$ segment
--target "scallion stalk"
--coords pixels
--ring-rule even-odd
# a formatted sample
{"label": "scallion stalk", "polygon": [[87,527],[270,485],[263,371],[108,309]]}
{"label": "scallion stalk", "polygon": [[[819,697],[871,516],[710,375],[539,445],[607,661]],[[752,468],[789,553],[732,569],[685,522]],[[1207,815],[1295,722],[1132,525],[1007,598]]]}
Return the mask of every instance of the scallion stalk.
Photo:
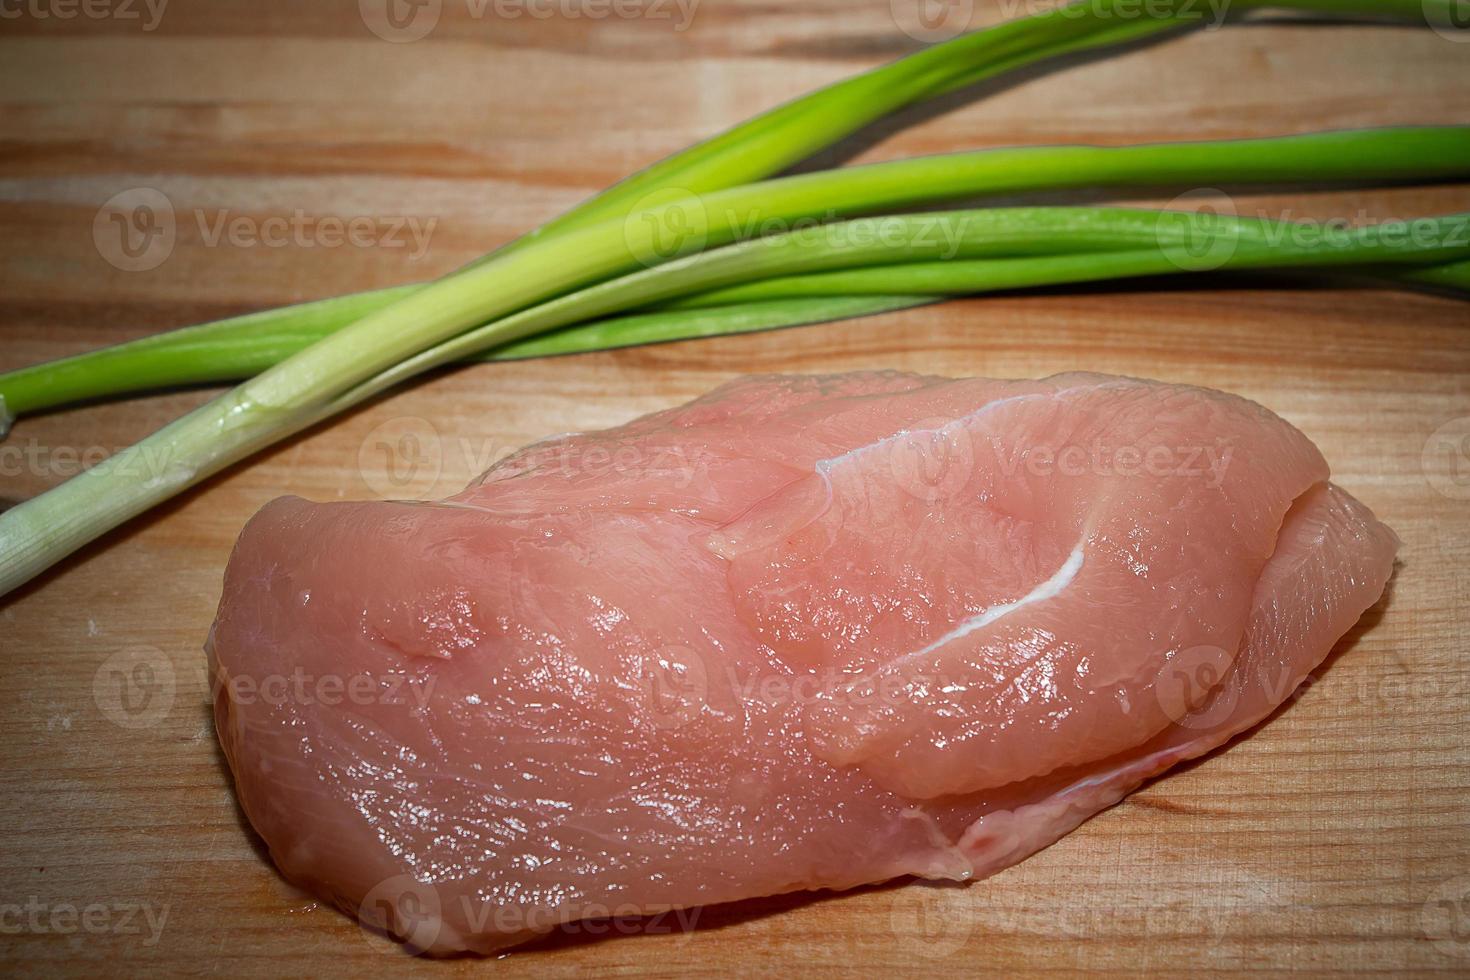
{"label": "scallion stalk", "polygon": [[[479,323],[492,344],[512,341],[560,324],[537,320],[533,307],[667,256],[654,232],[673,216],[707,218],[698,247],[734,240],[739,221],[847,215],[962,196],[994,177],[992,190],[1009,185],[1002,174],[964,173],[929,189],[883,183],[893,173],[873,167],[838,172],[830,185],[803,184],[795,177],[766,200],[740,198],[740,188],[727,189],[748,154],[754,172],[782,157],[781,147],[807,155],[799,131],[816,125],[813,146],[827,145],[875,105],[873,117],[978,78],[970,44],[989,49],[997,64],[1013,66],[1028,55],[1024,43],[1007,50],[1003,26],[916,55],[768,114],[732,140],[708,142],[614,189],[613,202],[595,203],[483,261],[391,301],[46,494],[0,514],[0,594],[9,591],[84,543],[220,469],[330,414],[379,382],[435,363],[436,352]],[[1187,0],[1138,6],[1134,0],[1092,0],[1027,19],[1065,50],[1110,38],[1176,19]],[[1269,6],[1450,22],[1450,0],[1281,0]],[[691,276],[709,275],[711,269],[769,271],[760,260],[720,256]],[[640,204],[652,192],[670,192],[679,200],[650,209]],[[810,254],[804,269],[841,268],[840,262],[829,265]],[[1375,247],[1361,261],[1384,261],[1392,257]],[[822,119],[833,112],[850,118],[825,129]],[[924,249],[899,248],[902,258],[924,258]],[[1091,30],[1080,27],[1091,16],[1099,20]],[[1266,6],[1253,0],[1238,0],[1237,6]],[[520,313],[520,322],[497,323]]]}
{"label": "scallion stalk", "polygon": [[[411,376],[483,348],[549,330],[640,301],[655,301],[769,275],[772,270],[810,272],[940,258],[952,247],[959,257],[992,256],[994,273],[977,288],[1007,288],[1022,282],[1079,281],[1115,274],[1137,275],[1188,271],[1177,249],[1199,232],[1190,213],[1094,209],[993,209],[864,219],[827,226],[818,237],[795,233],[744,242],[696,255],[560,297],[398,361],[332,399],[288,407],[254,394],[255,382],[247,383],[53,490],[0,515],[0,532],[7,560],[0,568],[0,591],[12,588],[42,569],[58,548],[74,540],[85,540],[198,479],[199,474],[343,410]],[[1240,244],[1228,221],[1219,230],[1232,245],[1217,267],[1418,263],[1470,260],[1470,245],[1440,240],[1427,245],[1381,237],[1378,229],[1356,229],[1346,242],[1322,246]],[[1138,236],[1153,234],[1154,248],[1064,256],[1044,255],[1046,242],[1091,230],[1110,221]],[[1462,219],[1442,219],[1440,229],[1460,228]],[[984,266],[955,261],[952,266],[974,272]]]}
{"label": "scallion stalk", "polygon": [[[766,222],[806,218],[825,205],[833,214],[991,193],[1056,190],[1070,187],[1253,182],[1291,180],[1404,180],[1470,176],[1470,126],[1346,131],[1264,139],[1160,144],[1124,147],[1040,147],[959,153],[763,182],[646,212],[644,222],[652,233],[671,227],[693,230],[688,237],[701,244],[748,238]],[[358,295],[290,308],[284,319],[269,311],[196,326],[0,375],[0,394],[11,412],[20,416],[77,401],[164,386],[239,380],[258,373],[380,306],[369,294]],[[1089,248],[1089,238],[1079,228],[1071,241],[1051,247],[1056,253]],[[1122,247],[1108,238],[1117,230],[1103,229],[1093,248]],[[663,242],[669,253],[688,247],[689,242]],[[391,291],[400,298],[408,297],[416,286]],[[726,214],[726,220],[710,222],[710,213]],[[857,292],[911,292],[868,288]],[[703,305],[726,303],[718,296]]]}
{"label": "scallion stalk", "polygon": [[[650,194],[672,189],[695,196],[767,177],[900,108],[1058,55],[1130,42],[1173,29],[1199,25],[1198,6],[1185,0],[1158,0],[1141,9],[1131,0],[1094,0],[977,31],[819,91],[758,116],[632,176],[476,264],[540,240],[630,210]],[[239,364],[252,358],[259,371],[282,358],[267,356],[261,338],[243,339],[234,331],[270,331],[283,341],[274,348],[283,355],[300,349],[299,337],[321,337],[424,286],[418,285],[384,289],[264,311],[196,327],[191,347],[169,345],[150,358],[131,358],[148,350],[153,337],[134,342],[120,360],[111,349],[47,365],[39,373],[14,372],[0,378],[0,437],[12,417],[77,401],[174,384],[183,365],[193,365],[195,382],[240,379]],[[1277,7],[1344,16],[1378,16],[1408,20],[1422,17],[1434,24],[1451,23],[1451,0],[1287,0],[1274,4],[1250,0],[1238,9]]]}
{"label": "scallion stalk", "polygon": [[[806,299],[827,294],[846,301],[865,292],[860,284],[877,277],[884,282],[873,298],[896,295],[935,296],[1187,272],[1269,268],[1331,268],[1391,264],[1422,266],[1470,260],[1470,241],[1463,236],[1467,215],[1415,220],[1419,231],[1410,235],[1408,221],[1341,231],[1326,239],[1305,242],[1263,219],[1211,216],[1203,222],[1193,213],[1132,209],[1052,208],[1007,208],[861,219],[825,227],[819,237],[794,232],[731,245],[582,289],[460,335],[398,363],[323,408],[321,418],[339,412],[413,376],[502,344],[644,303],[700,294],[722,304]],[[1131,245],[1126,249],[1052,254],[1060,243],[1080,241]],[[776,289],[764,288],[779,271]]]}

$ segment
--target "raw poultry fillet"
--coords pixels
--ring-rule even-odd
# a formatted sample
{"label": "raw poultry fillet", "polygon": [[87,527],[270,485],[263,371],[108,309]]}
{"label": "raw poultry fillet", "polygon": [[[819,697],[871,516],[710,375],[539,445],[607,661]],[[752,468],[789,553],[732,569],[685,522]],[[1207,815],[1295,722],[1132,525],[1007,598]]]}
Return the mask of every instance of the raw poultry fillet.
{"label": "raw poultry fillet", "polygon": [[689,404],[601,432],[563,436],[520,451],[444,502],[313,502],[281,497],[250,520],[233,553],[210,645],[218,730],[244,810],[286,876],[422,950],[497,951],[578,919],[696,906],[802,889],[846,888],[905,875],[966,880],[992,874],[1047,846],[1151,777],[1258,724],[1289,696],[1386,587],[1398,540],[1367,508],[1330,483],[1324,458],[1302,433],[1253,402],[1210,390],[1090,374],[1015,381],[859,373],[742,378]]}

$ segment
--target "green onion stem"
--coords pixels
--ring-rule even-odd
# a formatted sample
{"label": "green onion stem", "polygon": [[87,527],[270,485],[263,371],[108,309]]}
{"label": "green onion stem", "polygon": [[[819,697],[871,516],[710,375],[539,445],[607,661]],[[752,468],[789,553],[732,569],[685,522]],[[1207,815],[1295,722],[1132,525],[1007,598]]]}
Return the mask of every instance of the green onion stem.
{"label": "green onion stem", "polygon": [[[7,560],[0,567],[0,591],[7,591],[53,562],[60,547],[87,539],[197,480],[199,476],[361,401],[410,376],[482,349],[618,309],[769,276],[774,272],[816,272],[901,261],[930,261],[952,255],[960,261],[993,254],[1001,274],[979,284],[982,289],[1041,281],[1039,274],[1021,275],[1015,270],[1049,264],[1053,281],[1078,281],[1116,274],[1133,275],[1192,270],[1206,254],[1215,268],[1298,265],[1452,261],[1470,258],[1470,247],[1451,238],[1464,221],[1447,217],[1412,239],[1376,228],[1356,229],[1343,240],[1301,245],[1291,239],[1275,246],[1244,241],[1235,229],[1250,220],[1213,217],[1205,222],[1203,243],[1199,217],[1191,213],[1059,208],[1055,209],[1000,209],[862,219],[730,245],[589,287],[472,331],[394,364],[331,400],[291,409],[251,395],[254,383],[247,383],[47,493],[0,515],[0,537]],[[1050,256],[1043,253],[1058,242],[1104,241],[1108,226],[1141,246],[1130,251]],[[1220,240],[1230,244],[1223,252],[1214,246]]]}
{"label": "green onion stem", "polygon": [[[629,308],[699,294],[718,304],[804,299],[826,294],[846,300],[867,291],[858,285],[871,278],[884,281],[876,296],[937,296],[1132,277],[1230,269],[1340,267],[1395,263],[1429,265],[1470,259],[1466,215],[1416,219],[1304,237],[1267,220],[1181,212],[1098,208],[1000,208],[862,219],[730,245],[585,288],[460,335],[393,366],[323,408],[320,418],[337,413],[410,377],[511,341]],[[1092,250],[1053,255],[1064,243],[1075,247],[1081,241]],[[776,289],[761,288],[777,274]]]}
{"label": "green onion stem", "polygon": [[[641,197],[675,190],[694,196],[767,178],[897,110],[1056,56],[1128,43],[1176,29],[1206,26],[1214,13],[1194,0],[1088,0],[972,32],[819,90],[760,115],[635,174],[568,213],[545,224],[513,244],[513,248],[558,233],[626,214]],[[1456,0],[1235,0],[1232,13],[1275,8],[1342,17],[1369,17],[1435,25],[1456,25]],[[503,249],[471,264],[487,261],[508,250]]]}
{"label": "green onion stem", "polygon": [[[626,223],[609,222],[565,236],[581,241],[596,240],[601,253],[614,258],[601,272],[636,266],[629,254],[617,257],[619,244],[631,241],[648,264],[709,244],[750,237],[800,220],[813,225],[827,214],[849,213],[985,194],[1095,186],[1260,182],[1286,180],[1396,180],[1470,176],[1470,126],[1345,131],[1266,139],[1162,144],[1112,148],[1079,146],[1002,149],[930,157],[773,180],[667,204]],[[0,375],[0,393],[12,414],[27,414],[82,400],[176,384],[236,380],[260,372],[347,324],[380,308],[373,294],[358,295],[217,321]],[[1080,231],[1077,238],[1052,251],[1075,251],[1088,246]],[[401,299],[413,296],[420,287],[405,286],[390,292]],[[909,292],[868,288],[857,292]]]}
{"label": "green onion stem", "polygon": [[1383,277],[1396,280],[1413,282],[1423,285],[1458,291],[1470,291],[1470,262],[1461,261],[1422,269],[1400,270],[1384,270]]}
{"label": "green onion stem", "polygon": [[[1150,4],[1144,12],[1125,0],[1074,5],[978,31],[821,90],[760,115],[630,177],[474,265],[569,229],[584,227],[634,205],[654,191],[699,194],[731,187],[776,173],[899,108],[1058,55],[1137,40],[1164,31],[1203,23],[1198,6],[1185,0]],[[323,336],[424,286],[413,284],[270,310],[194,327],[190,345],[166,335],[166,349],[152,348],[157,336],[0,377],[0,436],[8,418],[83,400],[170,385],[191,365],[195,382],[235,380],[242,376],[234,365],[246,357],[239,349],[261,352],[264,340],[240,340],[238,331],[272,330],[280,340],[278,357],[255,356],[260,371],[301,348],[298,338]],[[1276,6],[1333,14],[1381,16],[1449,22],[1449,0],[1427,0],[1421,5],[1405,0],[1289,0]]]}
{"label": "green onion stem", "polygon": [[[614,204],[591,205],[549,234],[545,232],[375,310],[54,489],[0,514],[0,594],[7,592],[92,539],[230,464],[312,423],[415,356],[436,349],[458,334],[528,307],[641,264],[654,264],[684,251],[732,239],[737,221],[839,216],[995,190],[983,178],[1013,190],[1036,185],[991,173],[955,175],[932,190],[887,184],[893,164],[839,171],[830,185],[812,183],[813,174],[757,190],[769,198],[739,198],[740,188],[701,193],[700,180],[728,186],[743,154],[762,161],[762,134],[771,129],[770,146],[795,147],[801,139],[771,121],[797,119],[795,129],[821,125],[826,114],[848,110],[849,118],[812,138],[824,146],[853,129],[854,104],[878,102],[873,119],[903,104],[965,84],[975,69],[970,53],[993,44],[1004,50],[1007,24],[925,51],[762,116],[725,143],[716,138],[621,186]],[[1089,17],[1099,19],[1099,34],[1180,12],[1189,0],[1139,7],[1135,0],[1092,0],[1024,20],[1079,45]],[[1451,0],[1287,0],[1270,6],[1335,13],[1359,13],[1451,23]],[[664,191],[676,202],[647,209],[624,202]],[[513,341],[531,332],[526,326],[497,332],[492,342]],[[1361,179],[1361,168],[1343,168],[1345,179]],[[672,254],[663,247],[669,231],[677,233]],[[901,93],[902,102],[884,101],[890,87]],[[1402,157],[1390,169],[1411,171]],[[1072,152],[1125,152],[1072,147]],[[969,69],[956,70],[950,60],[968,62]],[[1011,165],[1038,163],[1019,155]],[[703,227],[688,224],[696,216],[708,220]],[[1019,51],[1004,51],[998,58],[1017,58]],[[697,228],[694,242],[684,233]]]}
{"label": "green onion stem", "polygon": [[513,341],[470,355],[481,360],[506,361],[547,357],[753,332],[875,315],[942,301],[944,296],[910,295],[901,294],[878,296],[818,296],[758,301],[685,309],[656,309],[601,318]]}

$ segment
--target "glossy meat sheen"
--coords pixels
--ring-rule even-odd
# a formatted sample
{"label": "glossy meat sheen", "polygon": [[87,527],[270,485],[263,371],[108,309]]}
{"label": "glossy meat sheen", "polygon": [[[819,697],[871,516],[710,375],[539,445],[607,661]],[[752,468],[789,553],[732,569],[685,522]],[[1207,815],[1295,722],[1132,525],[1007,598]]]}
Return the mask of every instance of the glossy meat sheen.
{"label": "glossy meat sheen", "polygon": [[1255,725],[1286,699],[1384,589],[1398,541],[1366,508],[1329,483],[1326,463],[1304,435],[1257,405],[1219,392],[1095,375],[1004,381],[868,374],[742,379],[688,405],[600,433],[567,436],[526,449],[442,503],[273,501],[248,524],[232,557],[211,645],[218,728],[246,812],[284,874],[424,950],[494,952],[572,920],[721,902],[799,889],[842,888],[908,874],[961,880],[990,874],[1046,846],[1150,777]]}

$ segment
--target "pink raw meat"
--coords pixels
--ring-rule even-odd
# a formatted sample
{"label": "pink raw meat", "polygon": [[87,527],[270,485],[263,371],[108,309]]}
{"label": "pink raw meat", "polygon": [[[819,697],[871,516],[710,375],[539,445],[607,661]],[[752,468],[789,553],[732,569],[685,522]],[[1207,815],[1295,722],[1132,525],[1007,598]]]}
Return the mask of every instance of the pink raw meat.
{"label": "pink raw meat", "polygon": [[1252,402],[1214,391],[1091,374],[1014,382],[858,373],[741,379],[689,404],[603,432],[562,437],[521,451],[445,502],[314,503],[282,497],[253,517],[235,549],[210,644],[218,729],[245,811],[287,877],[429,952],[498,951],[580,918],[688,907],[802,889],[845,888],[905,875],[964,880],[986,876],[1035,853],[1155,775],[1256,725],[1284,701],[1385,588],[1398,539],[1364,507],[1330,482],[1323,457],[1299,431]]}

